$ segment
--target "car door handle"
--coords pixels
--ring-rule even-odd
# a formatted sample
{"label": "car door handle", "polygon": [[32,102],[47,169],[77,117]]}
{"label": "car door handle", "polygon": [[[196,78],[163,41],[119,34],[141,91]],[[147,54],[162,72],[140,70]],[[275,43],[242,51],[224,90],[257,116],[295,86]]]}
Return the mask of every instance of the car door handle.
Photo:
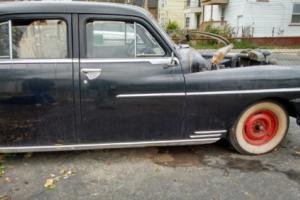
{"label": "car door handle", "polygon": [[100,72],[101,74],[102,69],[96,68],[98,69],[88,68],[84,68],[80,70],[82,71],[81,72],[85,74],[88,73]]}
{"label": "car door handle", "polygon": [[102,71],[102,69],[98,68],[83,68],[82,70],[81,68],[81,73],[85,74],[89,80],[93,80],[97,78],[101,75]]}

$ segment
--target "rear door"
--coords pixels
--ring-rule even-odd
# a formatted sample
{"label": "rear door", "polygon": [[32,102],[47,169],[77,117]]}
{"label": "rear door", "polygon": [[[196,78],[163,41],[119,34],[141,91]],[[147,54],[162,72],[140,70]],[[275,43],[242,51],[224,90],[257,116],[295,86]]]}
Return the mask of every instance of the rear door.
{"label": "rear door", "polygon": [[76,139],[74,125],[73,78],[73,70],[71,40],[71,17],[68,15],[57,14],[45,15],[13,15],[0,17],[0,147],[36,146],[66,144],[76,144]]}
{"label": "rear door", "polygon": [[183,137],[182,131],[185,91],[183,74],[179,63],[172,65],[171,50],[161,38],[158,32],[148,23],[140,19],[118,16],[81,15],[79,20],[80,40],[80,72],[81,110],[82,118],[78,138],[81,143],[105,143],[147,141],[167,140],[180,139]]}

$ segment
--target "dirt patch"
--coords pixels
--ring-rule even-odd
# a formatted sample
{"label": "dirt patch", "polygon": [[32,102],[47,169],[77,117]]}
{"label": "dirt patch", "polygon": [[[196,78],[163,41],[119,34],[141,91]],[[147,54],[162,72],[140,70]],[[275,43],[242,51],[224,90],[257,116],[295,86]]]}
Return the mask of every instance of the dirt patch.
{"label": "dirt patch", "polygon": [[238,158],[227,157],[224,159],[228,162],[225,162],[225,166],[224,167],[231,169],[235,169],[239,170],[243,172],[254,172],[269,171],[273,169],[274,168],[270,165],[264,164],[259,160],[250,160]]}
{"label": "dirt patch", "polygon": [[153,161],[155,163],[159,165],[173,167],[178,167],[197,166],[202,165],[204,156],[198,154],[193,147],[165,147],[163,148],[158,148],[158,149],[157,153],[152,155],[152,157],[150,157]]}

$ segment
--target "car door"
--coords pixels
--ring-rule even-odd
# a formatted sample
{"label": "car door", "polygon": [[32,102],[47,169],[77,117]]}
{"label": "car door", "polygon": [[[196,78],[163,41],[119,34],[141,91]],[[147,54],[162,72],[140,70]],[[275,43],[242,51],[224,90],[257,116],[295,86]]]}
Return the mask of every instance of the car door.
{"label": "car door", "polygon": [[80,72],[81,112],[82,122],[79,129],[78,139],[82,143],[105,143],[158,140],[166,140],[179,139],[183,137],[182,130],[185,93],[184,79],[179,62],[172,63],[172,53],[170,49],[160,37],[159,33],[148,23],[138,18],[133,18],[118,16],[80,15],[79,25],[80,33],[80,51],[81,55],[80,60]]}
{"label": "car door", "polygon": [[73,68],[71,46],[71,34],[70,29],[71,17],[68,15],[57,14],[45,15],[34,15],[24,14],[22,15],[13,15],[0,17],[0,144],[1,148],[10,147],[24,147],[65,144],[76,144],[76,137],[74,127],[73,80]]}

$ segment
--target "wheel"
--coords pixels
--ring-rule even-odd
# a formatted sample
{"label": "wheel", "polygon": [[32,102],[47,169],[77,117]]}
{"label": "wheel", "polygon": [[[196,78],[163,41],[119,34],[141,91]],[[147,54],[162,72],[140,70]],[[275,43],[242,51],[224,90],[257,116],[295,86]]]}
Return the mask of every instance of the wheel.
{"label": "wheel", "polygon": [[234,148],[239,152],[243,154],[258,155],[267,153],[273,150],[282,142],[286,135],[288,130],[289,124],[289,118],[287,113],[285,109],[280,105],[274,102],[267,101],[254,104],[245,110],[236,122],[232,128],[229,135],[229,139]]}

